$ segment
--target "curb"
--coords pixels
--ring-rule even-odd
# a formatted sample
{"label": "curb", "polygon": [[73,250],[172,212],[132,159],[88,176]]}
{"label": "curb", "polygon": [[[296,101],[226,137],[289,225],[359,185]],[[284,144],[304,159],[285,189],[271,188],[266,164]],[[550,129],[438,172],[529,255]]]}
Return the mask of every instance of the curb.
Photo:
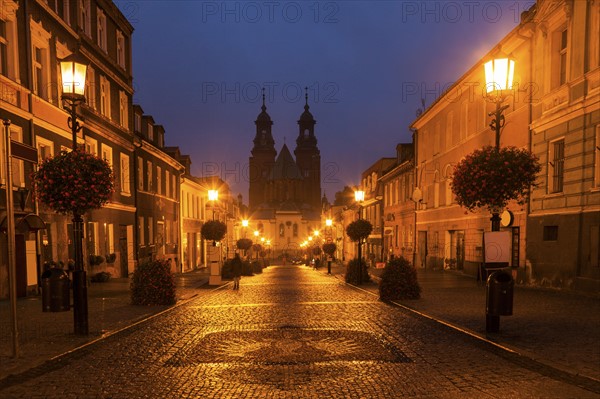
{"label": "curb", "polygon": [[[461,334],[465,334],[491,349],[496,354],[510,361],[518,364],[529,369],[547,376],[579,387],[596,393],[600,393],[600,380],[593,377],[582,374],[573,373],[564,369],[563,365],[554,364],[548,361],[537,359],[530,354],[518,348],[512,348],[503,345],[468,329],[458,326],[394,301],[381,303],[387,303],[405,310],[417,316],[434,322]],[[345,284],[365,293],[379,297],[376,293],[346,282],[339,274],[334,276]],[[369,273],[373,281],[378,282],[382,279]]]}

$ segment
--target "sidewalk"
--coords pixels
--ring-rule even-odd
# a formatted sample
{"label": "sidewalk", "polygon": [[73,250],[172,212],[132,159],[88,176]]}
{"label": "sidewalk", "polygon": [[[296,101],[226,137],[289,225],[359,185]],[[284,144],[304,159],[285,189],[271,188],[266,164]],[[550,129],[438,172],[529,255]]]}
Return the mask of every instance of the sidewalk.
{"label": "sidewalk", "polygon": [[[485,318],[486,290],[485,284],[479,283],[473,278],[450,271],[418,269],[418,279],[422,289],[421,299],[415,300],[398,301],[401,305],[440,321],[450,324],[477,336],[499,344],[531,359],[559,370],[600,381],[600,296],[588,296],[576,293],[520,286],[514,286],[513,316],[504,316],[500,318],[500,329],[498,333],[486,333]],[[369,269],[374,281],[360,286],[365,290],[378,294],[378,281],[383,269]],[[331,273],[343,280],[346,266],[334,265]],[[320,272],[328,273],[326,266],[318,268]]]}
{"label": "sidewalk", "polygon": [[[12,358],[12,325],[10,321],[10,303],[7,299],[0,301],[0,380],[11,374],[16,374],[36,366],[50,359],[123,328],[168,308],[168,306],[156,306],[148,307],[130,305],[130,278],[115,278],[103,283],[91,283],[88,287],[88,314],[89,336],[77,336],[73,334],[74,324],[72,311],[51,313],[42,311],[41,296],[21,298],[17,302],[17,311],[20,355],[17,359]],[[209,271],[204,268],[192,272],[176,275],[176,295],[180,303],[198,294],[198,288],[208,283]]]}

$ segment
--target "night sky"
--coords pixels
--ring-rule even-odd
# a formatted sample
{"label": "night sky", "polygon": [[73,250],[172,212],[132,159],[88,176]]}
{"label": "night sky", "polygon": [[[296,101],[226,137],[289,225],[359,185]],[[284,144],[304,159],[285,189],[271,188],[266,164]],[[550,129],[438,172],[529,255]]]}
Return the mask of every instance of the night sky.
{"label": "night sky", "polygon": [[176,146],[192,157],[192,173],[197,176],[218,174],[230,183],[234,196],[241,192],[246,203],[248,194],[247,168],[255,130],[254,122],[261,106],[260,88],[266,87],[267,110],[273,121],[273,135],[278,152],[285,141],[293,153],[298,132],[297,122],[304,107],[304,87],[308,87],[310,110],[317,121],[315,131],[321,153],[322,187],[330,200],[345,185],[358,184],[361,172],[381,157],[394,157],[396,143],[412,141],[409,129],[424,96],[428,107],[445,88],[469,69],[518,23],[520,13],[531,6],[532,1],[325,1],[217,2],[215,1],[115,1],[134,27],[133,52],[134,101],[166,129],[165,145]]}

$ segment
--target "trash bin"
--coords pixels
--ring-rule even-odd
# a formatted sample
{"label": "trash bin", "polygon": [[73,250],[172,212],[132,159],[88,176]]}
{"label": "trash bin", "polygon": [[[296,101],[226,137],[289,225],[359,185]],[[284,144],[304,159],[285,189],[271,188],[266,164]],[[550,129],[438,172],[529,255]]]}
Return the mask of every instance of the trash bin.
{"label": "trash bin", "polygon": [[50,268],[42,273],[42,302],[43,312],[53,312],[70,311],[70,280],[67,273],[63,270],[58,268]]}
{"label": "trash bin", "polygon": [[512,315],[513,311],[513,301],[514,281],[510,272],[504,271],[496,271],[489,276],[487,280],[486,313],[487,315],[502,316]]}

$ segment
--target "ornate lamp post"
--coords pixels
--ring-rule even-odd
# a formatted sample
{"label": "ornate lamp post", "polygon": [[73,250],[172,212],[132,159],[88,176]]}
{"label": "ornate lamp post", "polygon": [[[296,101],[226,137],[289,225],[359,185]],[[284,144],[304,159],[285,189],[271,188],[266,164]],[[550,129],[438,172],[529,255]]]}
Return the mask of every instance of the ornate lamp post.
{"label": "ornate lamp post", "polygon": [[[62,99],[64,107],[69,113],[68,124],[72,132],[72,147],[73,151],[77,151],[77,133],[82,129],[77,119],[77,106],[85,102],[85,83],[87,68],[87,63],[76,54],[73,54],[61,60],[60,63],[62,82]],[[83,266],[83,217],[77,212],[73,212],[74,265],[73,276],[73,298],[74,320],[74,333],[80,335],[88,335],[88,311],[86,277],[86,273]]]}
{"label": "ornate lamp post", "polygon": [[[357,190],[354,192],[355,196],[355,200],[358,205],[358,219],[361,219],[362,208],[362,204],[364,200],[365,193],[361,190]],[[363,272],[362,265],[362,252],[361,247],[362,243],[360,239],[358,242],[358,253],[357,251],[358,257],[359,266],[358,285],[362,284],[362,276]]]}
{"label": "ornate lamp post", "polygon": [[243,238],[246,238],[246,229],[248,228],[249,224],[249,223],[248,219],[243,219],[242,222],[243,234]]}
{"label": "ornate lamp post", "polygon": [[[500,148],[500,136],[501,130],[505,123],[505,119],[503,113],[510,105],[502,105],[508,95],[509,95],[513,85],[514,69],[515,64],[514,60],[508,57],[501,57],[489,61],[484,64],[486,87],[486,97],[488,101],[495,103],[495,110],[487,115],[493,117],[489,125],[495,133],[495,148],[498,152]],[[501,209],[494,209],[492,213],[492,231],[500,231],[500,215]]]}

